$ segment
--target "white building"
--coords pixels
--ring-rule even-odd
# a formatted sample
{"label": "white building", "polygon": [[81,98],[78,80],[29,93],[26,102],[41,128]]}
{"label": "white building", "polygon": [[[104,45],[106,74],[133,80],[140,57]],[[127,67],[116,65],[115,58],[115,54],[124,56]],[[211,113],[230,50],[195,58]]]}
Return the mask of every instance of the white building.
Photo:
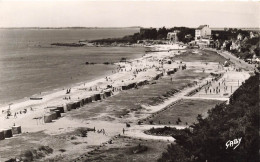
{"label": "white building", "polygon": [[199,39],[206,37],[211,36],[211,28],[210,30],[209,25],[200,25],[195,31],[195,41],[197,40],[201,40]]}
{"label": "white building", "polygon": [[167,37],[168,40],[172,42],[177,42],[178,40],[177,34],[181,31],[176,30],[173,32],[168,32]]}
{"label": "white building", "polygon": [[195,31],[195,40],[196,44],[200,46],[201,47],[205,47],[210,46],[213,42],[213,40],[211,38],[211,28],[210,30],[209,25],[200,25]]}

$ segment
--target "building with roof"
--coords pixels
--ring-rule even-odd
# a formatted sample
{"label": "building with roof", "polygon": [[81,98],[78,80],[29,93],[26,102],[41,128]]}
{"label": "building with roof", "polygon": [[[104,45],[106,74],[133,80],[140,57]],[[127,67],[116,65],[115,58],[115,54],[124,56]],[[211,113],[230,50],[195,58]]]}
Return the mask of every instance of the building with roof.
{"label": "building with roof", "polygon": [[167,35],[167,40],[169,40],[171,42],[177,42],[178,41],[178,37],[177,34],[181,31],[178,30],[174,30],[174,32],[168,32]]}
{"label": "building with roof", "polygon": [[195,31],[195,40],[198,40],[205,37],[210,36],[211,36],[211,28],[210,30],[209,25],[200,25]]}
{"label": "building with roof", "polygon": [[202,46],[210,46],[211,43],[212,45],[213,40],[211,38],[211,28],[210,30],[209,25],[200,25],[195,31],[195,41],[197,45]]}

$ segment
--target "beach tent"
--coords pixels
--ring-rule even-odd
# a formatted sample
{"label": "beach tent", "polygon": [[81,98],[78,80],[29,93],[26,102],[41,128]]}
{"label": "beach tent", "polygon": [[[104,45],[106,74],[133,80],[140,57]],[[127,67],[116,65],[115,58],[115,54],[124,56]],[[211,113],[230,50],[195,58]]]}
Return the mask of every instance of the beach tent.
{"label": "beach tent", "polygon": [[137,86],[137,83],[130,83],[130,84],[122,86],[122,90],[126,90],[134,88]]}
{"label": "beach tent", "polygon": [[138,81],[137,86],[141,86],[146,85],[150,82],[148,80],[144,80],[139,82]]}
{"label": "beach tent", "polygon": [[88,103],[92,102],[92,97],[90,96],[87,97]]}
{"label": "beach tent", "polygon": [[55,112],[48,112],[50,113],[46,113],[44,116],[44,121],[45,123],[49,123],[53,121],[51,120],[54,120],[58,118],[57,113]]}
{"label": "beach tent", "polygon": [[109,90],[107,90],[104,92],[106,97],[110,97],[112,92],[111,92],[110,88]]}
{"label": "beach tent", "polygon": [[85,103],[84,99],[81,99],[80,102],[80,107],[84,106],[85,104]]}
{"label": "beach tent", "polygon": [[73,104],[75,104],[71,102],[66,104],[66,109],[67,111],[71,111],[72,108],[73,110]]}
{"label": "beach tent", "polygon": [[52,122],[52,119],[51,114],[47,113],[49,114],[45,114],[44,117],[44,123],[48,123]]}
{"label": "beach tent", "polygon": [[131,89],[136,87],[138,85],[136,83],[132,83],[128,85],[128,89]]}
{"label": "beach tent", "polygon": [[91,97],[92,101],[97,101],[95,99],[95,95],[92,95]]}
{"label": "beach tent", "polygon": [[9,129],[4,129],[4,134],[5,138],[11,138],[13,136],[12,131],[12,129],[8,128]]}
{"label": "beach tent", "polygon": [[101,100],[101,95],[99,94],[95,94],[94,96],[94,100],[97,101],[97,100]]}
{"label": "beach tent", "polygon": [[89,103],[88,98],[85,98],[84,100],[84,104],[85,104]]}
{"label": "beach tent", "polygon": [[123,85],[122,88],[122,90],[127,90],[129,88],[125,85]]}
{"label": "beach tent", "polygon": [[15,134],[19,134],[23,131],[21,131],[21,126],[13,126],[12,128],[12,132],[13,136]]}
{"label": "beach tent", "polygon": [[90,96],[87,97],[83,100],[85,100],[85,104],[92,102],[92,97]]}
{"label": "beach tent", "polygon": [[172,70],[167,71],[167,75],[170,75],[175,73],[176,72],[175,69],[170,69]]}
{"label": "beach tent", "polygon": [[79,107],[80,106],[76,103],[78,102],[72,102],[71,109],[75,109]]}
{"label": "beach tent", "polygon": [[101,99],[105,99],[106,98],[104,93],[100,93],[100,97]]}
{"label": "beach tent", "polygon": [[76,107],[74,108],[80,108],[81,104],[80,102],[82,101],[76,101],[75,104]]}
{"label": "beach tent", "polygon": [[161,73],[157,74],[154,78],[154,80],[158,80],[159,78],[163,76],[163,73]]}
{"label": "beach tent", "polygon": [[56,120],[58,117],[56,112],[50,112],[50,115],[52,120]]}
{"label": "beach tent", "polygon": [[4,134],[4,130],[0,130],[0,140],[4,140],[5,138]]}

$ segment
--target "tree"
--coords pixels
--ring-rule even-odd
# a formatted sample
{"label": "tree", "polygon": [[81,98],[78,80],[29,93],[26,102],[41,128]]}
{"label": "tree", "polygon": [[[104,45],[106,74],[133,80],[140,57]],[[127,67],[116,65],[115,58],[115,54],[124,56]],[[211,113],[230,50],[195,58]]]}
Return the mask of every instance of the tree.
{"label": "tree", "polygon": [[167,30],[164,26],[163,28],[159,28],[158,32],[157,33],[157,39],[166,39],[168,31]]}

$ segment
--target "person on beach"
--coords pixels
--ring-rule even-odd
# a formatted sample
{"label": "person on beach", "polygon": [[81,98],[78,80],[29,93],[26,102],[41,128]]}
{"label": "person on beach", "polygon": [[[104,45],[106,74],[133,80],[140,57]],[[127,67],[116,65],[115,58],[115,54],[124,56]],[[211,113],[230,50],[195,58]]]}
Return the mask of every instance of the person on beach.
{"label": "person on beach", "polygon": [[125,130],[123,127],[123,133],[124,135]]}

